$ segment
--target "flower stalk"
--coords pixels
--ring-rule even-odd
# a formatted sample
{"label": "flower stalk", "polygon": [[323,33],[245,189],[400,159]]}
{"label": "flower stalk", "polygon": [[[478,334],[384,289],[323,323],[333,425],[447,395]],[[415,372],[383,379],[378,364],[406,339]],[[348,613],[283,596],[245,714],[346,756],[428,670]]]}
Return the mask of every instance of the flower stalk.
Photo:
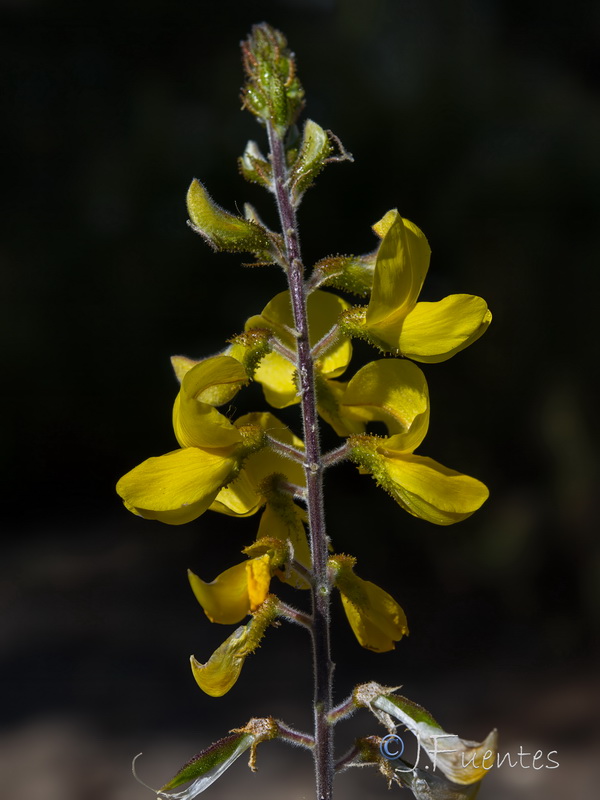
{"label": "flower stalk", "polygon": [[331,800],[333,793],[334,760],[333,753],[333,730],[328,719],[332,705],[333,664],[330,653],[330,601],[331,589],[327,567],[328,552],[323,495],[323,465],[320,446],[317,410],[314,360],[310,345],[303,262],[301,258],[296,214],[288,188],[288,171],[286,167],[284,140],[269,120],[267,127],[277,206],[284,240],[287,260],[287,275],[297,339],[297,367],[305,448],[306,499],[313,574],[314,580],[311,586],[312,612],[312,635],[314,678],[313,712],[314,716],[314,752],[317,800]]}
{"label": "flower stalk", "polygon": [[[247,81],[242,92],[243,105],[266,129],[269,151],[264,158],[256,143],[250,141],[239,163],[243,177],[266,188],[275,198],[281,233],[270,231],[248,204],[243,218],[219,207],[199,180],[192,181],[187,198],[191,226],[216,251],[253,254],[257,264],[277,264],[285,273],[289,288],[272,298],[217,355],[197,360],[179,354],[171,359],[180,388],[173,405],[173,428],[179,449],[146,460],[121,478],[116,488],[131,513],[174,526],[186,524],[211,511],[234,517],[259,516],[255,540],[242,549],[244,558],[209,581],[188,570],[191,591],[212,624],[237,626],[209,658],[189,658],[194,680],[204,693],[219,698],[234,688],[248,658],[258,649],[267,630],[284,621],[303,627],[311,633],[314,687],[312,736],[269,717],[253,719],[193,757],[157,794],[166,800],[195,800],[244,752],[250,752],[249,768],[255,770],[257,744],[278,738],[313,752],[317,800],[333,800],[334,774],[352,767],[375,766],[387,780],[407,786],[417,798],[451,796],[457,800],[472,800],[485,771],[465,769],[451,756],[441,765],[443,779],[402,761],[411,774],[398,779],[377,735],[363,737],[335,763],[333,728],[360,709],[368,709],[393,736],[398,721],[424,742],[425,750],[444,732],[426,710],[373,681],[355,688],[349,698],[333,706],[333,665],[330,648],[330,601],[335,590],[359,645],[375,653],[391,651],[408,633],[407,617],[394,595],[356,573],[356,557],[331,550],[325,526],[323,472],[346,460],[373,479],[405,512],[439,526],[451,525],[472,515],[488,498],[487,486],[417,452],[428,431],[430,412],[427,377],[413,361],[429,363],[446,360],[482,336],[492,318],[484,300],[468,294],[452,295],[434,303],[417,301],[429,265],[430,247],[422,231],[392,208],[373,228],[381,244],[369,254],[328,256],[317,263],[307,280],[300,249],[297,210],[305,193],[328,162],[353,160],[335,135],[308,119],[300,132],[294,127],[305,100],[293,56],[282,33],[262,22],[241,45]],[[300,405],[303,439],[270,411],[253,411],[232,419],[230,402],[253,380],[262,386],[266,402],[275,409]],[[338,381],[351,364],[353,338],[362,339],[391,358],[377,358]],[[311,611],[294,607],[277,596],[277,580],[311,597]],[[479,743],[451,736],[459,754],[493,753],[495,732]],[[343,440],[326,453],[321,451],[319,417]],[[330,289],[358,295],[368,305],[354,306]],[[388,435],[372,433],[371,423],[384,427]]]}

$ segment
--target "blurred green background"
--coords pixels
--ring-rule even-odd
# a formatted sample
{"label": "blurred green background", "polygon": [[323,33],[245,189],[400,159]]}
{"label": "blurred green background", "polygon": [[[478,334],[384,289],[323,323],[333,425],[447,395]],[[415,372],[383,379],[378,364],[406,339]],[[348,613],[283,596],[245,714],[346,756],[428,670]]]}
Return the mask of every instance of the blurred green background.
{"label": "blurred green background", "polygon": [[[513,751],[523,742],[567,754],[556,772],[496,771],[482,797],[559,798],[592,780],[587,752],[598,739],[597,636],[600,618],[600,572],[596,374],[600,247],[600,6],[589,3],[414,0],[282,0],[278,2],[105,2],[99,5],[39,0],[3,1],[0,5],[4,210],[1,242],[3,556],[0,562],[1,631],[0,781],[11,800],[89,800],[145,797],[128,776],[130,755],[152,750],[157,786],[196,750],[252,715],[272,714],[309,727],[310,665],[301,630],[273,630],[231,694],[219,701],[202,696],[189,675],[189,653],[203,661],[230,631],[207,622],[186,584],[187,566],[208,580],[234,561],[256,532],[257,519],[236,521],[210,513],[185,528],[169,528],[129,516],[114,493],[115,480],[139,461],[175,447],[169,413],[177,387],[167,358],[175,352],[197,357],[215,352],[285,284],[276,269],[246,269],[235,256],[215,255],[186,227],[185,193],[192,177],[200,177],[218,203],[233,211],[250,200],[269,224],[276,221],[269,196],[241,179],[235,162],[250,137],[264,145],[263,132],[240,107],[241,70],[238,45],[253,23],[266,20],[284,31],[296,53],[310,117],[340,136],[356,163],[329,166],[306,197],[299,216],[306,264],[332,253],[367,253],[376,243],[369,226],[394,206],[425,230],[434,252],[423,300],[461,291],[486,297],[495,318],[483,340],[447,363],[426,367],[432,401],[432,428],[420,452],[487,482],[492,496],[481,512],[459,526],[442,530],[411,518],[347,464],[327,476],[327,513],[334,546],[358,557],[358,572],[392,592],[407,610],[412,636],[382,657],[360,650],[338,608],[335,614],[336,695],[341,700],[358,680],[400,685],[450,729],[480,739],[496,724]],[[243,769],[212,793],[269,797],[285,783],[289,797],[310,793],[310,765],[294,784],[287,766],[288,751],[276,746],[273,770],[242,789]],[[383,796],[384,782],[351,778],[342,796]],[[251,390],[235,398],[237,413],[264,407],[260,393]],[[355,735],[378,732],[366,717],[357,722]],[[357,346],[358,359],[374,355]]]}

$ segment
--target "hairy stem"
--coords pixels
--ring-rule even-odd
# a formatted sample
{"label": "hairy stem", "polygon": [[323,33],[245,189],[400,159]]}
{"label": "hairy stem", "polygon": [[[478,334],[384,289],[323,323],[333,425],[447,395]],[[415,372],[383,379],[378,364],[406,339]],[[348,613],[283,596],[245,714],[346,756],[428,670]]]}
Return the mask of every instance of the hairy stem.
{"label": "hairy stem", "polygon": [[316,401],[314,366],[309,339],[304,272],[300,252],[296,215],[287,186],[287,172],[284,143],[272,126],[267,124],[277,205],[286,249],[288,280],[295,327],[297,332],[297,367],[299,379],[306,462],[307,504],[314,582],[311,587],[313,616],[314,709],[315,741],[314,751],[317,800],[331,800],[333,793],[333,729],[328,720],[332,704],[332,684],[333,666],[330,655],[330,584],[327,567],[328,550],[323,503],[323,466],[321,456]]}

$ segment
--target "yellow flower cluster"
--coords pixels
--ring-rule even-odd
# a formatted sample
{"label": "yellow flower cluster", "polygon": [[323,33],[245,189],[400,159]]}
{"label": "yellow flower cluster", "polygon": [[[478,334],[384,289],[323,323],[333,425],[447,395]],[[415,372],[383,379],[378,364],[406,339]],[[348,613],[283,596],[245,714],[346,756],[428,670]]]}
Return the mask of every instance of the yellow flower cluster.
{"label": "yellow flower cluster", "polygon": [[[199,361],[174,356],[173,365],[181,385],[173,407],[173,426],[179,449],[147,460],[122,477],[116,488],[127,508],[136,515],[174,525],[188,523],[210,510],[234,516],[248,516],[263,510],[256,542],[245,550],[247,560],[228,569],[209,584],[190,571],[191,589],[211,621],[235,625],[251,614],[251,620],[232,634],[204,665],[192,659],[193,673],[201,689],[216,696],[226,693],[236,681],[246,656],[256,648],[267,626],[286,611],[269,589],[274,576],[298,588],[307,588],[311,579],[311,558],[305,530],[305,512],[293,501],[304,494],[303,442],[270,412],[254,412],[233,420],[220,411],[250,379],[261,383],[266,401],[277,410],[299,402],[296,342],[289,292],[280,293],[246,323],[245,330],[222,354]],[[417,301],[429,266],[430,248],[423,233],[394,209],[373,227],[381,241],[375,257],[337,259],[337,272],[325,272],[313,283],[307,306],[316,377],[318,414],[347,442],[341,452],[380,485],[406,512],[439,525],[448,525],[472,515],[488,497],[487,488],[478,480],[454,471],[425,456],[415,454],[427,434],[430,410],[426,378],[415,362],[438,362],[449,358],[482,336],[492,318],[483,299],[460,293],[433,303]],[[329,564],[332,582],[338,589],[350,624],[360,644],[377,652],[388,650],[409,630],[403,610],[387,592],[354,574],[354,558],[333,555]],[[352,337],[361,337],[383,352],[403,358],[377,358],[346,380],[342,379],[352,360]],[[327,284],[344,288],[358,282],[370,295],[367,306],[352,306],[336,294],[316,288]],[[196,216],[214,214],[209,197],[195,192]],[[386,437],[370,433],[370,423],[384,423]]]}

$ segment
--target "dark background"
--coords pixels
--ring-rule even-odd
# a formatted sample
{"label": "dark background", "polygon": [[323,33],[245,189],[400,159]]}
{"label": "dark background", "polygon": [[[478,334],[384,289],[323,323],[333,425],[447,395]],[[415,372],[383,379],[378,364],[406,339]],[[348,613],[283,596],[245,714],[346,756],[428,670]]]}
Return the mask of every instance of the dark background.
{"label": "dark background", "polygon": [[[185,191],[195,175],[228,210],[253,202],[267,222],[276,223],[269,196],[240,178],[235,163],[249,137],[264,145],[263,132],[240,107],[241,70],[237,43],[264,18],[287,33],[308,98],[306,114],[341,137],[356,163],[330,166],[306,197],[299,216],[306,264],[332,253],[366,253],[376,244],[369,226],[394,206],[424,229],[434,250],[424,300],[464,291],[486,297],[495,318],[485,338],[447,363],[425,367],[432,399],[432,428],[420,452],[486,481],[492,497],[478,514],[455,528],[437,528],[410,517],[347,464],[330,473],[327,486],[328,524],[335,548],[357,556],[359,573],[390,590],[405,607],[412,633],[393,653],[378,656],[359,649],[339,609],[335,613],[336,697],[342,699],[356,682],[373,679],[396,686],[431,710],[446,728],[477,740],[498,725],[502,751],[557,750],[560,769],[501,769],[489,777],[482,798],[590,797],[595,787],[591,755],[598,744],[597,632],[600,614],[596,397],[600,187],[599,6],[580,0],[565,3],[317,0],[245,3],[159,2],[81,3],[15,0],[0,3],[3,159],[2,268],[2,476],[4,549],[0,563],[0,687],[0,784],[10,800],[117,800],[149,796],[127,774],[132,754],[147,751],[139,771],[159,786],[194,752],[253,715],[272,714],[309,728],[310,662],[303,632],[290,626],[271,631],[229,695],[219,701],[201,695],[188,672],[189,653],[204,661],[231,630],[209,624],[193,599],[184,574],[189,566],[207,580],[240,558],[238,551],[254,537],[258,518],[235,520],[211,513],[180,529],[136,519],[123,510],[113,488],[118,477],[143,459],[175,447],[169,413],[177,387],[167,358],[174,352],[199,357],[216,351],[285,284],[275,268],[244,269],[236,256],[215,255],[186,226]],[[211,789],[213,796],[311,796],[309,759],[274,743],[257,778],[238,766]],[[340,778],[340,796],[384,796],[384,781],[367,774]],[[340,732],[341,745],[380,728],[365,715]],[[250,391],[235,398],[238,413],[265,406],[259,393]]]}

